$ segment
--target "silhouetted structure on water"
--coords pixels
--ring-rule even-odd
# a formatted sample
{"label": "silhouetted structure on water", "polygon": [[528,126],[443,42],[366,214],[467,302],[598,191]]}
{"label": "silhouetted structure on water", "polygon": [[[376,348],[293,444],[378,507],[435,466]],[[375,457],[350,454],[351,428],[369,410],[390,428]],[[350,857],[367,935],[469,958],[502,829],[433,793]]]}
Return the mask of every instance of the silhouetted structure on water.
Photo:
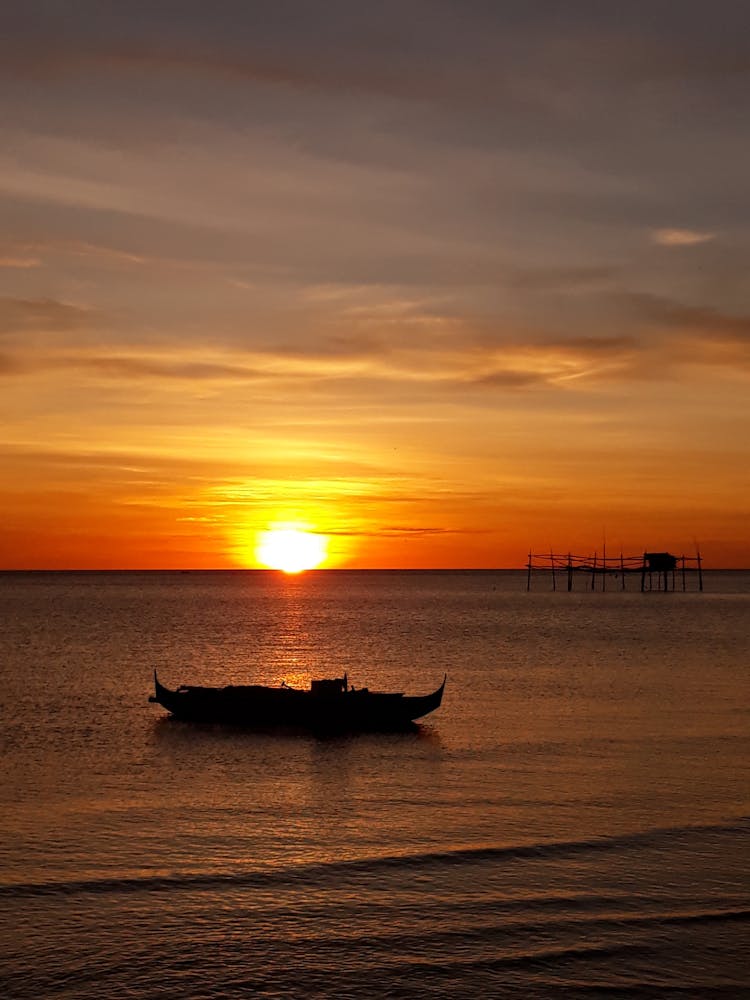
{"label": "silhouetted structure on water", "polygon": [[260,729],[278,726],[302,727],[323,731],[347,731],[407,728],[440,706],[447,677],[433,693],[422,696],[407,696],[402,693],[371,692],[368,688],[355,689],[348,684],[347,674],[343,678],[312,680],[308,690],[294,688],[283,682],[277,687],[258,685],[231,685],[220,687],[184,685],[172,690],[163,686],[154,670],[155,693],[148,700],[160,704],[175,717],[192,722],[221,723]]}
{"label": "silhouetted structure on water", "polygon": [[[664,592],[679,589],[686,592],[688,578],[697,577],[697,590],[703,591],[702,557],[698,549],[694,557],[682,555],[676,556],[668,552],[645,552],[638,556],[626,556],[621,552],[616,556],[607,556],[605,547],[600,555],[597,551],[592,555],[557,554],[552,551],[542,554],[529,553],[527,567],[527,592],[531,589],[534,573],[544,573],[550,576],[552,590],[558,590],[558,582],[561,578],[568,592],[573,591],[575,577],[586,577],[586,586],[593,590],[606,591],[608,580],[621,590],[627,590],[626,579],[633,575],[640,576],[640,592],[656,590]],[[682,585],[678,589],[678,579]]]}

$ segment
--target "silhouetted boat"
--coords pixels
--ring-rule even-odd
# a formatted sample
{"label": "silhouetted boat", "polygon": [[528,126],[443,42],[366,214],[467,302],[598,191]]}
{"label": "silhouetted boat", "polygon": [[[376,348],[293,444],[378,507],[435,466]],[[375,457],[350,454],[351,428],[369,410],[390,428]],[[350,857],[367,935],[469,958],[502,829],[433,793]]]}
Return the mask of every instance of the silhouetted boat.
{"label": "silhouetted boat", "polygon": [[302,690],[283,684],[277,688],[258,685],[214,687],[182,685],[174,691],[162,686],[154,670],[155,694],[148,699],[162,706],[179,719],[198,722],[223,723],[258,728],[283,725],[319,729],[355,730],[394,729],[406,727],[440,707],[447,676],[433,693],[423,696],[407,696],[402,693],[371,692],[366,688],[355,690],[347,684],[347,677],[312,681],[310,690]]}

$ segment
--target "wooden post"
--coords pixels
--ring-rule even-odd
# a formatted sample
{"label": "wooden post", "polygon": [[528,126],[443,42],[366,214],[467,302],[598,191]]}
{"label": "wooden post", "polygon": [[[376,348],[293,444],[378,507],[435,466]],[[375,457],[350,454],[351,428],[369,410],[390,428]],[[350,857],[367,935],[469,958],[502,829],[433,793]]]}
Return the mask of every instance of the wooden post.
{"label": "wooden post", "polygon": [[696,553],[696,557],[698,573],[699,585],[699,591],[703,591],[702,561],[700,552],[697,548]]}
{"label": "wooden post", "polygon": [[531,550],[529,551],[527,569],[528,569],[527,578],[527,592],[529,592],[531,583],[532,563],[532,555]]}
{"label": "wooden post", "polygon": [[595,551],[592,566],[592,571],[591,588],[593,592],[595,589],[596,574],[597,560],[597,554]]}
{"label": "wooden post", "polygon": [[571,552],[568,553],[567,570],[567,589],[569,593],[572,590],[573,576],[572,577],[573,572]]}
{"label": "wooden post", "polygon": [[602,592],[606,591],[607,562],[606,551],[606,542],[604,542],[603,547],[603,557],[602,588]]}
{"label": "wooden post", "polygon": [[555,558],[551,547],[550,549],[550,557],[552,577],[552,588],[553,592],[556,591],[555,561],[554,560]]}
{"label": "wooden post", "polygon": [[645,578],[647,565],[646,554],[644,551],[643,558],[641,574],[641,592],[645,592]]}
{"label": "wooden post", "polygon": [[681,558],[681,567],[682,585],[682,589],[684,593],[686,590],[686,568],[685,564],[686,562],[684,553]]}
{"label": "wooden post", "polygon": [[626,589],[625,578],[624,557],[621,549],[620,557],[621,579],[622,583],[620,588],[624,591]]}

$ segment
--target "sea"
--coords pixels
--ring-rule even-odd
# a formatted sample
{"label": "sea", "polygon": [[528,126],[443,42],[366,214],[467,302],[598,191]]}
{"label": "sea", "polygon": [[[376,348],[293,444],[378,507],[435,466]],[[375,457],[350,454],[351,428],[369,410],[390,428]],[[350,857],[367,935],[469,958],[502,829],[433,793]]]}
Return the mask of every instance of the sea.
{"label": "sea", "polygon": [[[750,573],[706,572],[702,594],[690,577],[687,591],[641,593],[638,579],[608,581],[606,593],[577,578],[571,593],[537,573],[528,592],[523,571],[343,571],[271,572],[0,573],[0,750],[0,996],[9,1000],[269,997],[274,998],[726,998],[750,995]],[[311,678],[346,676],[357,687],[425,695],[447,680],[442,706],[411,732],[328,735],[283,730],[255,731],[178,722],[149,700],[155,668],[165,685],[248,683],[307,685]]]}

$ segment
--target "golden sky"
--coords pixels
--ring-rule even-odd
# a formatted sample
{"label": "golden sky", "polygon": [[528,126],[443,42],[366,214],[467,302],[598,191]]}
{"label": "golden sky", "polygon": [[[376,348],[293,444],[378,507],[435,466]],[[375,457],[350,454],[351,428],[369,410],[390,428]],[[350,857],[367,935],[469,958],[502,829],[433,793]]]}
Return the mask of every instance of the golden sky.
{"label": "golden sky", "polygon": [[0,568],[220,567],[257,565],[256,536],[273,524],[297,523],[327,535],[330,567],[510,567],[523,565],[528,548],[591,551],[603,544],[637,554],[645,548],[691,553],[697,538],[708,566],[750,566],[750,317],[747,94],[750,53],[744,3],[495,3],[448,0],[253,4],[180,2],[13,3],[0,38],[0,218]]}

